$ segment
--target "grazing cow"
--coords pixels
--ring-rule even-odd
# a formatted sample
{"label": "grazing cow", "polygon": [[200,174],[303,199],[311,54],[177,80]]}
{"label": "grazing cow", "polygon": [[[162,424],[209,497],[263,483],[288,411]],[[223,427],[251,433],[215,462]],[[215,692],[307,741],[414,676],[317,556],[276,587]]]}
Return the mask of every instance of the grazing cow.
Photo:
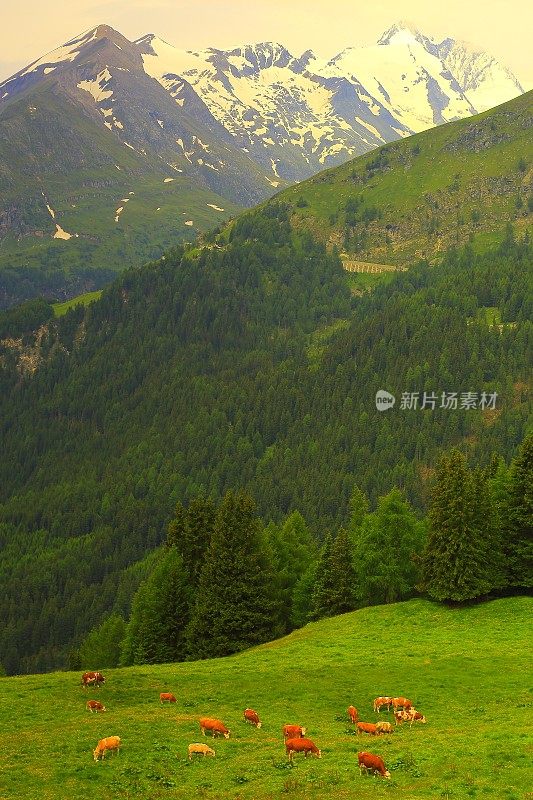
{"label": "grazing cow", "polygon": [[358,719],[358,712],[357,710],[354,706],[350,705],[347,710],[347,712],[350,718],[351,723],[355,725],[357,723]]}
{"label": "grazing cow", "polygon": [[361,772],[369,770],[373,773],[377,773],[388,779],[390,778],[390,772],[386,769],[382,757],[366,752],[358,752],[358,759],[360,771]]}
{"label": "grazing cow", "polygon": [[414,721],[418,721],[422,723],[426,723],[427,721],[424,715],[419,712],[412,706],[409,710],[405,710],[399,711],[394,713],[395,720],[397,725],[401,724],[405,721],[409,722],[411,727]]}
{"label": "grazing cow", "polygon": [[112,737],[107,737],[99,741],[94,751],[93,752],[94,760],[98,761],[100,757],[104,759],[106,751],[114,751],[119,752],[121,745],[121,739],[117,736],[110,736]]}
{"label": "grazing cow", "polygon": [[397,697],[392,699],[392,704],[394,711],[396,711],[402,708],[406,710],[410,709],[412,706],[412,702],[404,697]]}
{"label": "grazing cow", "polygon": [[248,708],[244,710],[244,721],[252,724],[257,728],[261,728],[262,724],[256,711],[252,709]]}
{"label": "grazing cow", "polygon": [[213,738],[217,735],[223,735],[225,739],[230,739],[230,731],[226,727],[220,720],[208,718],[203,718],[199,720],[199,724],[203,735],[206,736],[206,730],[211,731]]}
{"label": "grazing cow", "polygon": [[380,733],[377,728],[377,725],[373,723],[357,722],[357,735],[364,733],[371,735],[379,735]]}
{"label": "grazing cow", "polygon": [[321,758],[321,752],[311,740],[306,738],[293,738],[287,740],[285,744],[287,754],[291,763],[293,759],[293,754],[296,752],[304,752],[304,757],[307,758],[308,753],[312,753],[316,758]]}
{"label": "grazing cow", "polygon": [[389,734],[393,733],[393,726],[388,722],[379,722],[376,724],[376,728],[378,732],[379,733],[383,733],[383,734],[387,733]]}
{"label": "grazing cow", "polygon": [[85,672],[82,676],[81,683],[85,689],[90,685],[99,688],[101,684],[105,683],[105,677],[99,672],[94,672]]}
{"label": "grazing cow", "polygon": [[386,706],[388,712],[393,702],[393,698],[385,696],[381,697],[377,697],[374,701],[373,707],[375,712],[380,713],[380,708]]}
{"label": "grazing cow", "polygon": [[106,707],[102,703],[96,700],[88,700],[86,704],[87,710],[91,712],[106,712]]}
{"label": "grazing cow", "polygon": [[285,740],[299,737],[302,738],[306,735],[306,728],[302,726],[298,725],[292,725],[286,724],[283,728],[283,735]]}
{"label": "grazing cow", "polygon": [[193,754],[200,754],[204,756],[215,756],[215,751],[211,748],[205,744],[201,743],[193,743],[188,746],[188,757],[191,761]]}
{"label": "grazing cow", "polygon": [[176,703],[176,699],[174,695],[171,693],[160,693],[160,700],[161,704],[166,703],[164,702],[172,703]]}

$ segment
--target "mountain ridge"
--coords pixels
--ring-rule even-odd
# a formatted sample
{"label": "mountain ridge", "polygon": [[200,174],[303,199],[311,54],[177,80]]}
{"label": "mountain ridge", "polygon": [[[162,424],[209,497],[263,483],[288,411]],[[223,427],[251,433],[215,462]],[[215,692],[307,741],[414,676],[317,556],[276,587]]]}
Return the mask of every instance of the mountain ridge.
{"label": "mountain ridge", "polygon": [[[469,55],[449,38],[444,52],[450,68],[435,54],[440,46],[421,34],[404,42],[348,49],[326,62],[309,50],[296,57],[280,43],[263,42],[230,49],[180,50],[149,33],[132,43],[109,25],[99,25],[69,40],[0,84],[0,305],[7,306],[41,293],[58,300],[102,285],[102,267],[118,271],[125,259],[136,264],[162,254],[165,248],[215,226],[242,207],[254,205],[288,185],[417,130],[473,113],[476,109],[468,99],[469,91],[486,103],[492,94],[520,93],[522,87],[487,54]],[[92,269],[91,277],[80,281],[71,275],[83,269]]]}

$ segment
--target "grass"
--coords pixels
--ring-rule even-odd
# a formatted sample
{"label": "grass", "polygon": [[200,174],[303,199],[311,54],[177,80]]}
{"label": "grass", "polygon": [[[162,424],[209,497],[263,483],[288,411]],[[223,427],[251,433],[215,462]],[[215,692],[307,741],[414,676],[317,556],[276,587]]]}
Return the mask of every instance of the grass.
{"label": "grass", "polygon": [[[376,150],[341,166],[327,170],[278,194],[275,199],[287,202],[291,205],[293,227],[299,231],[310,231],[317,239],[346,250],[360,260],[396,264],[408,264],[419,258],[437,259],[443,249],[471,241],[476,249],[482,251],[501,238],[506,223],[511,221],[518,235],[522,235],[533,227],[533,215],[527,211],[527,200],[531,193],[533,147],[529,130],[533,93],[529,92],[503,105],[477,116],[442,125],[380,148],[386,160],[381,168],[367,169],[376,159]],[[362,203],[355,231],[364,241],[344,237],[347,231],[345,209],[347,200],[359,198]],[[361,210],[379,210],[379,218],[366,224],[361,220]],[[522,158],[526,164],[525,172],[518,167]],[[518,211],[516,203],[519,197],[523,206]],[[302,207],[297,204],[303,198],[307,204]]]}
{"label": "grass", "polygon": [[102,295],[102,290],[96,290],[98,291],[88,292],[73,298],[65,302],[52,304],[55,317],[60,317],[67,313],[70,309],[80,305],[86,306],[98,299]]}
{"label": "grass", "polygon": [[[462,609],[449,609],[421,600],[367,609],[309,625],[285,638],[230,658],[210,661],[106,670],[107,682],[100,690],[84,691],[79,684],[80,673],[61,673],[0,679],[0,728],[5,732],[0,752],[1,798],[35,800],[138,798],[272,800],[282,798],[332,800],[402,797],[411,800],[484,798],[524,800],[533,786],[528,730],[532,704],[528,629],[533,600],[513,597]],[[428,724],[399,728],[391,737],[355,737],[344,711],[351,702],[358,707],[361,720],[374,721],[372,699],[380,693],[408,695],[427,716]],[[202,740],[197,721],[201,715],[219,716],[231,729],[231,739],[215,741],[216,758],[187,762],[187,744]],[[322,760],[297,758],[293,769],[287,765],[280,731],[285,722],[306,724],[309,736],[322,748]],[[358,748],[381,754],[391,771],[391,781],[359,775],[356,757]],[[98,738],[117,734],[124,740],[122,753],[95,764],[91,755]],[[242,711],[248,705],[258,710],[264,726],[258,731],[242,722]],[[84,709],[87,697],[98,697],[108,706],[107,714],[91,715]],[[179,701],[174,706],[159,706],[159,691],[172,691]]]}

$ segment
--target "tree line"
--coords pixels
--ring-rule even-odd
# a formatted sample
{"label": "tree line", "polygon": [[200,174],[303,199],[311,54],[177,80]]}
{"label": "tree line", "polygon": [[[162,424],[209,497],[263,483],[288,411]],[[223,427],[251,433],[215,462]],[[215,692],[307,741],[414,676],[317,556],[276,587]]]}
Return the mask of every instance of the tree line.
{"label": "tree line", "polygon": [[[290,228],[288,208],[281,203],[245,214],[213,244],[168,252],[163,260],[124,273],[90,307],[74,309],[59,319],[46,319],[47,334],[40,339],[40,363],[33,375],[20,375],[14,350],[0,344],[0,603],[0,650],[7,672],[40,672],[64,666],[69,647],[78,647],[91,629],[113,613],[128,620],[133,596],[152,567],[151,556],[163,542],[167,523],[178,501],[186,507],[201,495],[219,503],[229,490],[240,487],[255,499],[259,517],[279,527],[296,508],[320,546],[348,523],[355,484],[365,493],[372,508],[396,486],[417,516],[426,513],[428,479],[441,451],[466,444],[472,462],[486,468],[494,452],[509,462],[526,431],[531,413],[531,364],[533,360],[533,249],[527,237],[518,242],[509,230],[497,248],[479,255],[468,248],[446,252],[437,268],[421,262],[365,295],[352,298],[338,255]],[[496,410],[408,410],[376,411],[375,394],[383,388],[400,397],[402,392],[485,390],[499,395]],[[31,337],[27,327],[49,311],[36,302],[7,321],[27,343]]]}
{"label": "tree line", "polygon": [[434,472],[427,516],[418,515],[397,488],[380,498],[371,512],[367,495],[357,487],[351,496],[349,520],[334,535],[327,533],[321,547],[298,511],[289,515],[281,525],[261,523],[254,501],[245,491],[227,492],[219,503],[199,496],[187,506],[178,503],[152,570],[136,592],[128,622],[113,614],[89,634],[79,649],[71,652],[70,666],[86,668],[189,660],[225,656],[278,637],[309,622],[375,604],[392,603],[421,594],[436,601],[454,604],[481,600],[507,592],[525,592],[533,587],[533,433],[523,442],[508,468],[500,457],[494,457],[486,468],[470,467],[464,454],[456,449],[442,455]]}

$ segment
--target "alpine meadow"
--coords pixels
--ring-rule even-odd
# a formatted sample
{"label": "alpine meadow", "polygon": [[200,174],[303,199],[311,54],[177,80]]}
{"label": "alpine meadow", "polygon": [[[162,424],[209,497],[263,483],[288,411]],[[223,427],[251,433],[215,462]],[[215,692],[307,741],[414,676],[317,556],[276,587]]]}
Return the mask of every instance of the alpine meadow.
{"label": "alpine meadow", "polygon": [[[533,91],[500,59],[452,34],[432,37],[408,21],[390,25],[376,42],[345,47],[329,58],[270,41],[231,47],[184,45],[176,8],[168,11],[168,43],[154,34],[130,35],[161,11],[119,3],[113,20],[125,27],[97,24],[0,82],[0,796],[2,800],[144,798],[239,800],[383,798],[395,793],[414,800],[526,800],[533,790],[531,747],[530,621],[533,578]],[[188,12],[214,41],[224,42],[224,29],[200,6]],[[253,24],[260,36],[264,0],[245,19],[231,0],[236,36]],[[480,40],[500,14],[490,3],[480,23]],[[380,25],[384,9],[364,9],[360,21]],[[83,19],[73,5],[58,31]]]}

